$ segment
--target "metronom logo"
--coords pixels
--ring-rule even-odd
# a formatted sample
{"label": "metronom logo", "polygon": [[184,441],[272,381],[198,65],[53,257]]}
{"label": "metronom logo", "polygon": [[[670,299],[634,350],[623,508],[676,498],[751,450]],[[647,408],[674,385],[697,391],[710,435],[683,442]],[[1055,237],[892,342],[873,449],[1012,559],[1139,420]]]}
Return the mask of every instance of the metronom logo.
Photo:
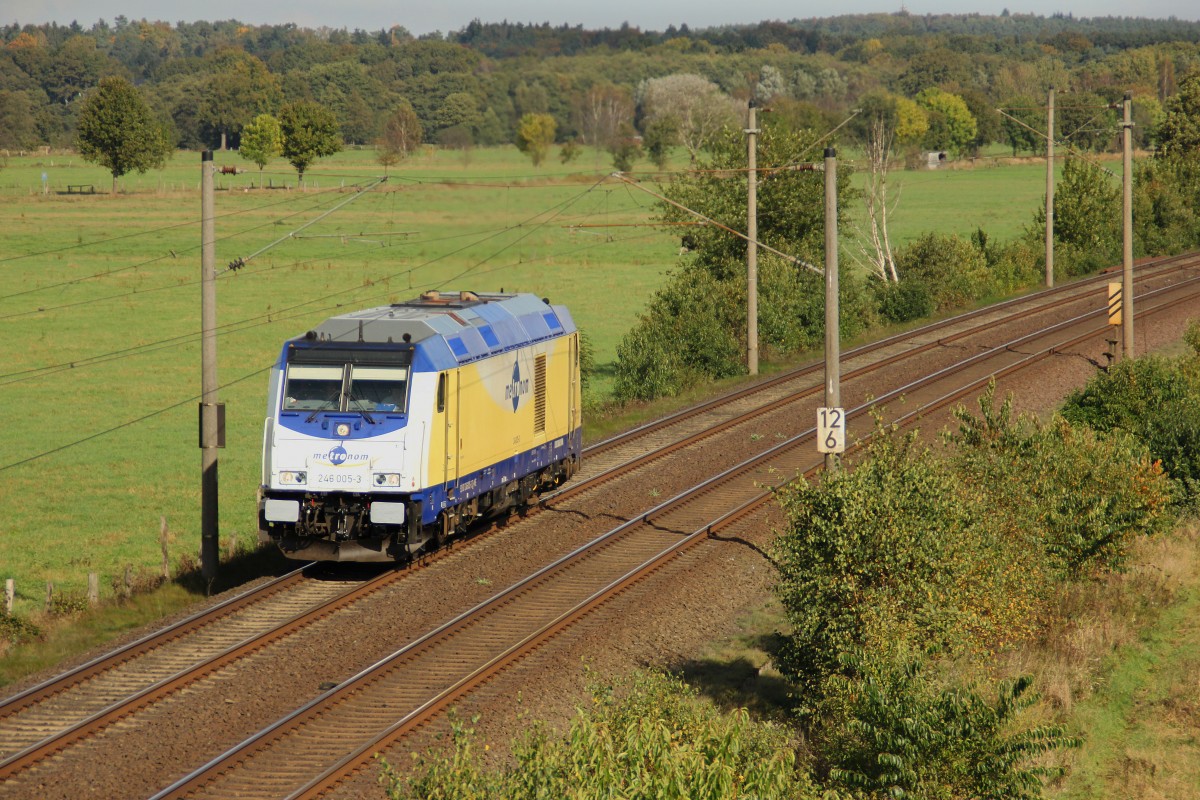
{"label": "metronom logo", "polygon": [[512,405],[514,412],[518,409],[520,397],[529,393],[530,389],[530,380],[527,378],[522,379],[521,375],[519,362],[514,362],[511,382],[505,388],[505,401],[511,400]]}
{"label": "metronom logo", "polygon": [[334,466],[339,466],[367,461],[368,457],[366,454],[351,454],[343,446],[336,446],[326,453],[317,453],[313,454],[313,459],[318,462],[324,461]]}

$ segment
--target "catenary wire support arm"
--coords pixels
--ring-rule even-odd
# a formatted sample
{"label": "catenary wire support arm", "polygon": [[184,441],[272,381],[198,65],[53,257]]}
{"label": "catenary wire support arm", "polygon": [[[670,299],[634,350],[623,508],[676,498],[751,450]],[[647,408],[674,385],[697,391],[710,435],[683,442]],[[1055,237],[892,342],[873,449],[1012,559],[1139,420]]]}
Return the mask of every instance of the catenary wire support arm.
{"label": "catenary wire support arm", "polygon": [[[1065,140],[1056,140],[1056,144],[1061,145],[1072,155],[1082,159],[1114,178],[1119,177],[1114,172],[1086,154],[1073,147]],[[1049,139],[1046,132],[1034,128],[1001,108],[996,108],[997,113],[1006,118],[1025,128],[1043,140]]]}
{"label": "catenary wire support arm", "polygon": [[614,172],[611,176],[617,179],[702,220],[708,224],[715,226],[765,250],[817,274],[824,275],[824,270],[763,243],[755,241],[746,235],[734,229],[649,189],[630,179],[620,172]]}
{"label": "catenary wire support arm", "polygon": [[235,271],[244,266],[254,258],[285,241],[296,238],[299,232],[331,215],[388,180],[386,176],[378,179],[364,186],[350,197],[280,238],[245,257],[240,257],[230,264],[229,269]]}

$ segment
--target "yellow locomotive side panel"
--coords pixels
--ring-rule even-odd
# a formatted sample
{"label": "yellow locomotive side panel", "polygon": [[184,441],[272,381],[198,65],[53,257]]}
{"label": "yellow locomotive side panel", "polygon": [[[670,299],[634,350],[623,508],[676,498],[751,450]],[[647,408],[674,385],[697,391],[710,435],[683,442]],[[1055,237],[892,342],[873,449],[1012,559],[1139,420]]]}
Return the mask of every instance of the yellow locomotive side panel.
{"label": "yellow locomotive side panel", "polygon": [[428,400],[433,407],[427,436],[427,485],[448,484],[490,466],[504,464],[520,454],[545,443],[570,434],[580,424],[581,404],[577,370],[578,333],[572,334],[438,373],[435,395]]}

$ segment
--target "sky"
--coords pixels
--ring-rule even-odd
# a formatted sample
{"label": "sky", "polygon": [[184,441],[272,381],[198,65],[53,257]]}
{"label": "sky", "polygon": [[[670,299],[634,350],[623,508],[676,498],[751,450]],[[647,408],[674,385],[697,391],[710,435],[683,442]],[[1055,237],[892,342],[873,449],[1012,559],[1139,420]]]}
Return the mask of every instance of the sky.
{"label": "sky", "polygon": [[110,23],[118,16],[174,23],[236,19],[247,24],[293,24],[308,28],[328,27],[374,31],[400,25],[416,35],[460,30],[476,17],[485,22],[500,21],[582,25],[586,28],[618,28],[625,22],[640,29],[661,31],[673,24],[699,28],[729,24],[750,24],[765,20],[789,20],[849,13],[891,13],[904,9],[913,14],[975,13],[995,15],[1007,8],[1012,13],[1071,14],[1077,17],[1130,16],[1200,20],[1200,4],[1193,0],[1143,0],[1135,5],[1125,0],[901,0],[845,0],[837,4],[761,0],[749,6],[713,0],[608,0],[604,3],[575,0],[424,0],[343,0],[337,3],[326,0],[175,0],[169,4],[152,0],[0,0],[0,24],[55,23],[68,24],[75,20],[86,29],[101,18]]}

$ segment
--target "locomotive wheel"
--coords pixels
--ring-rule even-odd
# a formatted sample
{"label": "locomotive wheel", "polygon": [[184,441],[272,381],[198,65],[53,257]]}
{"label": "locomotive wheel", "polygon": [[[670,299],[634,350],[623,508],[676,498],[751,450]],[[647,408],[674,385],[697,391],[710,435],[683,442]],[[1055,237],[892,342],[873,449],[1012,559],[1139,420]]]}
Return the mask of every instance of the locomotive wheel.
{"label": "locomotive wheel", "polygon": [[445,546],[455,528],[454,521],[454,515],[446,511],[439,515],[438,521],[434,525],[434,535],[433,539],[434,549],[439,549]]}

